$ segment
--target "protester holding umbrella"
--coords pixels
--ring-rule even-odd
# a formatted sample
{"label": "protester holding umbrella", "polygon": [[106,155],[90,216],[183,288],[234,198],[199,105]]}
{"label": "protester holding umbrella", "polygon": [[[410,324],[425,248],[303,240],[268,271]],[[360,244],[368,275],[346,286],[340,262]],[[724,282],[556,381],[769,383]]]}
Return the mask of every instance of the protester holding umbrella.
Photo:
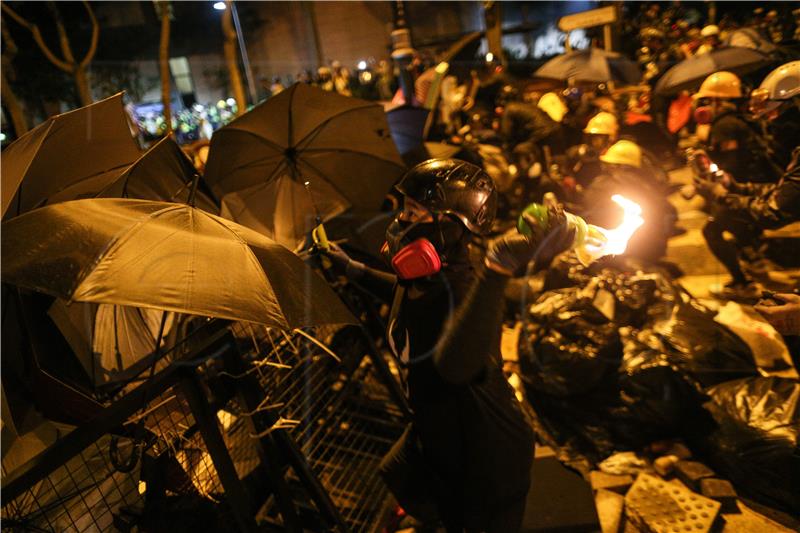
{"label": "protester holding umbrella", "polygon": [[[404,196],[404,209],[387,230],[387,242],[383,249],[397,277],[387,336],[394,351],[408,371],[407,384],[414,422],[383,461],[381,472],[403,508],[418,519],[430,518],[434,509],[449,532],[478,531],[512,533],[519,530],[529,484],[534,437],[503,374],[499,348],[502,296],[509,274],[524,274],[527,264],[538,252],[539,264],[567,248],[573,237],[562,217],[553,212],[555,223],[544,229],[529,221],[534,233],[530,239],[514,231],[490,244],[485,264],[476,269],[470,260],[470,241],[489,232],[495,216],[497,196],[491,177],[478,167],[459,160],[429,160],[411,169],[396,187]],[[370,271],[355,263],[338,250],[330,254],[336,263],[347,266],[351,276],[370,276]]]}

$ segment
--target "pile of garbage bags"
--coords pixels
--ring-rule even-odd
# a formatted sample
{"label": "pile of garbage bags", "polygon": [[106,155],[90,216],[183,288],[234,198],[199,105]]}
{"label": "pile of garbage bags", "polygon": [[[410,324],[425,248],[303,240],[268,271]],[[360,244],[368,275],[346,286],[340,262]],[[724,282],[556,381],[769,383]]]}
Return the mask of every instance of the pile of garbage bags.
{"label": "pile of garbage bags", "polygon": [[[578,462],[596,464],[617,451],[640,450],[657,440],[681,438],[749,497],[791,512],[800,513],[800,496],[795,483],[800,477],[800,450],[798,443],[800,382],[789,355],[776,348],[780,342],[766,322],[758,322],[744,310],[725,309],[725,313],[708,310],[672,280],[667,272],[623,257],[585,267],[568,257],[548,272],[543,293],[525,308],[518,350],[526,396],[537,417],[537,424],[547,440]],[[769,340],[755,345],[743,329],[748,322],[743,317],[749,317],[760,338]],[[740,317],[731,327],[724,323],[732,317]]]}

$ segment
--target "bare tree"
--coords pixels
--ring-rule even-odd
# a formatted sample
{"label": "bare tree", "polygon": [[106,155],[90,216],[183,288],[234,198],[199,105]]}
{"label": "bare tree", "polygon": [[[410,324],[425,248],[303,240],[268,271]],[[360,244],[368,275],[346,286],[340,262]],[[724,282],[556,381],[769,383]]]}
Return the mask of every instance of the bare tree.
{"label": "bare tree", "polygon": [[18,138],[28,131],[28,124],[21,105],[10,84],[9,78],[13,79],[14,73],[12,65],[12,61],[18,50],[16,44],[9,33],[6,25],[2,25],[2,36],[4,45],[2,53],[2,67],[0,70],[0,74],[2,78],[2,87],[0,95],[4,104],[9,112],[16,136]]}
{"label": "bare tree", "polygon": [[237,36],[232,21],[232,9],[231,0],[226,0],[226,8],[222,16],[222,26],[224,37],[224,53],[228,69],[230,82],[237,105],[237,114],[240,115],[246,112],[246,97],[241,75],[238,64],[237,43]]}
{"label": "bare tree", "polygon": [[172,14],[172,4],[167,0],[154,0],[157,12],[161,21],[161,29],[159,53],[159,62],[163,111],[166,129],[166,135],[172,135],[171,91],[171,84],[169,62],[169,50]]}
{"label": "bare tree", "polygon": [[62,19],[55,2],[48,2],[48,8],[55,22],[62,57],[58,57],[48,46],[44,40],[39,27],[18,14],[3,1],[2,10],[15,21],[30,31],[36,43],[48,60],[59,69],[73,75],[82,107],[88,105],[93,102],[89,85],[87,71],[96,51],[99,37],[99,26],[93,11],[88,2],[84,0],[83,4],[91,21],[92,31],[89,47],[84,57],[79,61],[75,58],[69,38]]}

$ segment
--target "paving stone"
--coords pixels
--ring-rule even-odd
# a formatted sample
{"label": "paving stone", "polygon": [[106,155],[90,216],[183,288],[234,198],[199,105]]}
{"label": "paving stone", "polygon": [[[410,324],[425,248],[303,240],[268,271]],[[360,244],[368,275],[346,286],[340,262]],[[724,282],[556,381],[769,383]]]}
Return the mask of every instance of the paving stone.
{"label": "paving stone", "polygon": [[589,479],[592,489],[595,491],[602,489],[613,491],[622,494],[633,484],[634,480],[631,475],[620,475],[608,474],[604,472],[595,470],[590,472]]}
{"label": "paving stone", "polygon": [[622,527],[625,497],[615,492],[603,489],[599,489],[595,495],[595,503],[602,533],[619,533]]}
{"label": "paving stone", "polygon": [[679,461],[675,466],[675,473],[680,480],[687,486],[693,490],[700,490],[700,480],[707,478],[714,477],[715,473],[702,463],[694,461]]}
{"label": "paving stone", "polygon": [[700,489],[702,494],[707,497],[715,500],[721,503],[723,512],[733,512],[737,511],[736,500],[737,502],[737,494],[732,484],[726,480],[714,478],[707,478],[700,481]]}
{"label": "paving stone", "polygon": [[666,477],[672,474],[678,461],[680,460],[678,456],[674,455],[666,455],[656,459],[653,464],[654,469],[661,477]]}
{"label": "paving stone", "polygon": [[625,497],[625,514],[642,531],[652,533],[709,533],[720,511],[720,503],[705,497],[675,483],[667,482],[649,474],[640,474]]}

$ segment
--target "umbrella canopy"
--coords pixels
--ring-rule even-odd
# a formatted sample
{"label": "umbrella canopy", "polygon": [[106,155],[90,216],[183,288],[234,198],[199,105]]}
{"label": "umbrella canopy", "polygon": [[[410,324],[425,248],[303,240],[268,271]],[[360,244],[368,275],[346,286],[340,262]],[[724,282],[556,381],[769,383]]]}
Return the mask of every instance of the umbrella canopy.
{"label": "umbrella canopy", "polygon": [[261,232],[290,248],[296,247],[314,226],[316,212],[324,222],[349,208],[367,211],[377,209],[388,191],[405,168],[391,137],[382,106],[377,104],[328,92],[299,82],[261,104],[217,131],[212,137],[205,178],[222,203],[222,214]]}
{"label": "umbrella canopy", "polygon": [[[76,303],[69,304],[63,300],[57,298],[49,308],[48,314],[60,331],[95,386],[117,381],[124,381],[142,370],[135,364],[156,351],[157,343],[162,350],[170,348],[173,344],[177,315],[162,310],[106,304]],[[156,371],[166,364],[166,358],[156,363]]]}
{"label": "umbrella canopy", "polygon": [[[160,140],[138,159],[124,170],[114,181],[98,192],[93,196],[102,197],[128,198],[187,203],[194,178],[199,173],[189,158],[172,138],[166,136]],[[219,208],[204,180],[201,177],[194,199],[194,205],[202,210],[218,214]]]}
{"label": "umbrella canopy", "polygon": [[556,57],[550,60],[543,65],[534,73],[534,77],[570,81],[601,83],[613,81],[627,85],[637,84],[641,78],[641,71],[636,63],[619,54],[594,48],[585,50],[573,51]]}
{"label": "umbrella canopy", "polygon": [[[131,134],[124,110],[121,93],[76,110],[53,117],[18,139],[4,150],[0,161],[2,185],[1,189],[3,217],[15,216],[48,202],[49,197],[72,188],[76,189],[70,194],[73,199],[89,191],[98,191],[110,182],[140,156],[140,151]],[[88,180],[88,189],[81,185]]]}
{"label": "umbrella canopy", "polygon": [[[186,203],[197,171],[193,164],[171,137],[164,137],[151,147],[134,162],[113,171],[90,177],[57,192],[47,198],[46,203],[51,204],[72,200],[95,197],[108,197],[129,198]],[[195,197],[195,206],[210,212],[218,213],[219,209],[208,190],[201,178]]]}
{"label": "umbrella canopy", "polygon": [[3,281],[68,300],[126,305],[260,323],[285,329],[331,323],[352,323],[354,319],[326,283],[296,256],[270,239],[229,221],[186,205],[127,199],[86,199],[51,205],[4,222],[1,248]]}
{"label": "umbrella canopy", "polygon": [[695,55],[677,64],[665,72],[656,84],[654,90],[656,94],[667,96],[677,94],[682,91],[696,89],[706,77],[718,71],[730,71],[740,75],[746,74],[762,67],[773,61],[769,56],[754,49],[738,47],[727,47],[718,49],[706,54]]}
{"label": "umbrella canopy", "polygon": [[731,47],[740,47],[749,48],[765,54],[772,54],[778,52],[778,47],[773,43],[762,35],[754,28],[740,28],[730,32],[723,43]]}

